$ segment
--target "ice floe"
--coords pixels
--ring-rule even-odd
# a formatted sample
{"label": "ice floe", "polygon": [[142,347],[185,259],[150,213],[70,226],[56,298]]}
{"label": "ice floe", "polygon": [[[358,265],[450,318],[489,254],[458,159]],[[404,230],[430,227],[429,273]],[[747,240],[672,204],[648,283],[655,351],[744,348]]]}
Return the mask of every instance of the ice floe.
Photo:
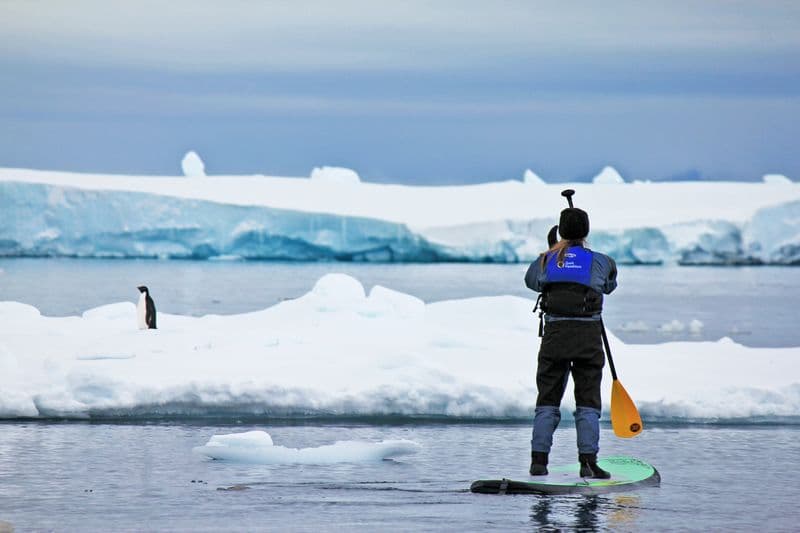
{"label": "ice floe", "polygon": [[[366,290],[358,280],[336,273],[323,276],[311,291],[297,299],[284,301],[261,311],[237,315],[192,317],[160,313],[158,330],[137,330],[134,303],[124,302],[89,310],[81,316],[47,317],[31,306],[15,302],[0,302],[0,378],[0,418],[51,417],[89,418],[233,416],[275,418],[298,417],[370,417],[529,418],[535,403],[535,367],[539,341],[532,299],[507,296],[464,299],[425,304],[414,296],[377,286]],[[800,410],[799,348],[747,348],[725,338],[715,342],[669,342],[653,345],[624,344],[609,332],[618,374],[645,417],[708,421],[721,419],[752,420],[798,416]],[[603,396],[608,407],[611,379],[606,374]],[[565,414],[572,408],[571,394],[564,397]]]}
{"label": "ice floe", "polygon": [[264,431],[251,431],[247,432],[212,436],[204,446],[194,447],[193,452],[213,459],[230,461],[265,464],[324,464],[370,462],[393,458],[416,453],[420,447],[416,442],[408,440],[386,440],[378,442],[354,441],[338,441],[333,444],[300,449],[274,445],[271,435]]}

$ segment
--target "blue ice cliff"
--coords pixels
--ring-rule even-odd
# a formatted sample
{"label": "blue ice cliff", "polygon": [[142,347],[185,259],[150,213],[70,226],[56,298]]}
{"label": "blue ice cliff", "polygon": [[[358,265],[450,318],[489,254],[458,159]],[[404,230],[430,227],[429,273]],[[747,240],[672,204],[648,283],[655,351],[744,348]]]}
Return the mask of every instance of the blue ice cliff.
{"label": "blue ice cliff", "polygon": [[[36,183],[0,181],[0,256],[180,258],[203,259],[230,257],[260,260],[410,262],[465,261],[484,262],[522,262],[534,259],[545,246],[545,234],[555,219],[501,220],[412,230],[404,224],[377,219],[256,206],[243,206],[138,192],[83,189]],[[674,263],[689,265],[773,264],[800,265],[800,200],[759,209],[749,221],[738,223],[721,220],[700,220],[657,227],[631,227],[615,231],[593,230],[590,236],[590,247],[612,255],[622,264],[647,264]]]}

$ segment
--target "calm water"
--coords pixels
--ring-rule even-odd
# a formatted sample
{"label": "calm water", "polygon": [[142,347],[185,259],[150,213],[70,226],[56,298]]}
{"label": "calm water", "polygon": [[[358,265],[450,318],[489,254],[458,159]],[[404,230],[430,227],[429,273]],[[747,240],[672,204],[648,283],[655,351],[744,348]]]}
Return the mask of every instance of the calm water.
{"label": "calm water", "polygon": [[[348,426],[344,425],[266,427],[277,444],[298,447],[316,446],[340,439],[377,440],[391,438],[411,438],[423,445],[421,453],[395,461],[329,466],[251,465],[206,460],[192,453],[192,447],[204,444],[212,434],[266,428],[262,426],[40,424],[8,424],[3,424],[0,448],[0,519],[14,524],[20,531],[46,529],[77,531],[139,530],[300,530],[363,529],[476,531],[491,528],[517,531],[571,529],[630,531],[681,530],[797,531],[799,486],[793,482],[797,459],[798,428],[653,428],[634,440],[621,441],[604,429],[601,440],[605,453],[625,453],[650,460],[662,473],[662,486],[619,495],[542,497],[474,495],[468,492],[470,480],[492,476],[527,477],[529,428],[521,425]],[[552,462],[574,462],[574,428],[564,424],[557,432]],[[250,487],[239,491],[217,490],[235,485]]]}
{"label": "calm water", "polygon": [[[0,300],[16,300],[34,305],[47,315],[73,315],[103,304],[127,300],[136,302],[138,295],[135,286],[148,284],[159,311],[199,316],[207,313],[228,314],[262,309],[282,300],[299,296],[310,290],[319,278],[329,272],[344,272],[359,279],[367,290],[376,284],[412,294],[428,301],[491,295],[511,294],[526,297],[535,296],[522,284],[526,265],[449,264],[393,265],[389,264],[233,262],[132,260],[0,259]],[[608,300],[604,314],[607,326],[625,342],[654,343],[676,340],[714,340],[727,336],[747,346],[800,346],[800,328],[796,328],[797,304],[800,300],[800,267],[641,267],[621,266],[620,286]],[[682,322],[684,331],[661,331],[662,327],[674,320]],[[686,327],[693,319],[704,323],[699,333],[690,332]],[[531,315],[532,330],[537,326]]]}

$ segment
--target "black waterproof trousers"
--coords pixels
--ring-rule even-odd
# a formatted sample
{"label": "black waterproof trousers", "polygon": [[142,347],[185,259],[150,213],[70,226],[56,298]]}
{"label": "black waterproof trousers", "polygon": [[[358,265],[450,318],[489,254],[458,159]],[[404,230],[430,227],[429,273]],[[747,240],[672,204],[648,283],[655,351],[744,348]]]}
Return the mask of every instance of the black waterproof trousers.
{"label": "black waterproof trousers", "polygon": [[598,321],[560,320],[548,322],[545,327],[539,353],[536,381],[538,392],[536,406],[552,406],[559,407],[566,388],[568,376],[572,373],[576,406],[601,410],[601,394],[600,389],[605,358],[602,344],[601,325]]}

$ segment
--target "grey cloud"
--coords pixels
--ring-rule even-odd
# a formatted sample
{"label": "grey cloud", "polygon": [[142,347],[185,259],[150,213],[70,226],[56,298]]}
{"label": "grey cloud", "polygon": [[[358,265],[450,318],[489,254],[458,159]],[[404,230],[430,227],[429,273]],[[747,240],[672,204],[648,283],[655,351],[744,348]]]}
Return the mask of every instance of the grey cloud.
{"label": "grey cloud", "polygon": [[800,32],[795,31],[800,14],[800,4],[789,2],[617,2],[611,5],[588,1],[573,3],[516,1],[505,2],[451,1],[429,2],[421,0],[398,2],[337,1],[276,2],[218,1],[211,0],[110,2],[100,0],[52,1],[7,0],[0,4],[0,54],[11,57],[81,64],[118,65],[206,71],[284,69],[426,69],[520,60],[558,52],[690,51],[695,50],[784,50],[800,48]]}

